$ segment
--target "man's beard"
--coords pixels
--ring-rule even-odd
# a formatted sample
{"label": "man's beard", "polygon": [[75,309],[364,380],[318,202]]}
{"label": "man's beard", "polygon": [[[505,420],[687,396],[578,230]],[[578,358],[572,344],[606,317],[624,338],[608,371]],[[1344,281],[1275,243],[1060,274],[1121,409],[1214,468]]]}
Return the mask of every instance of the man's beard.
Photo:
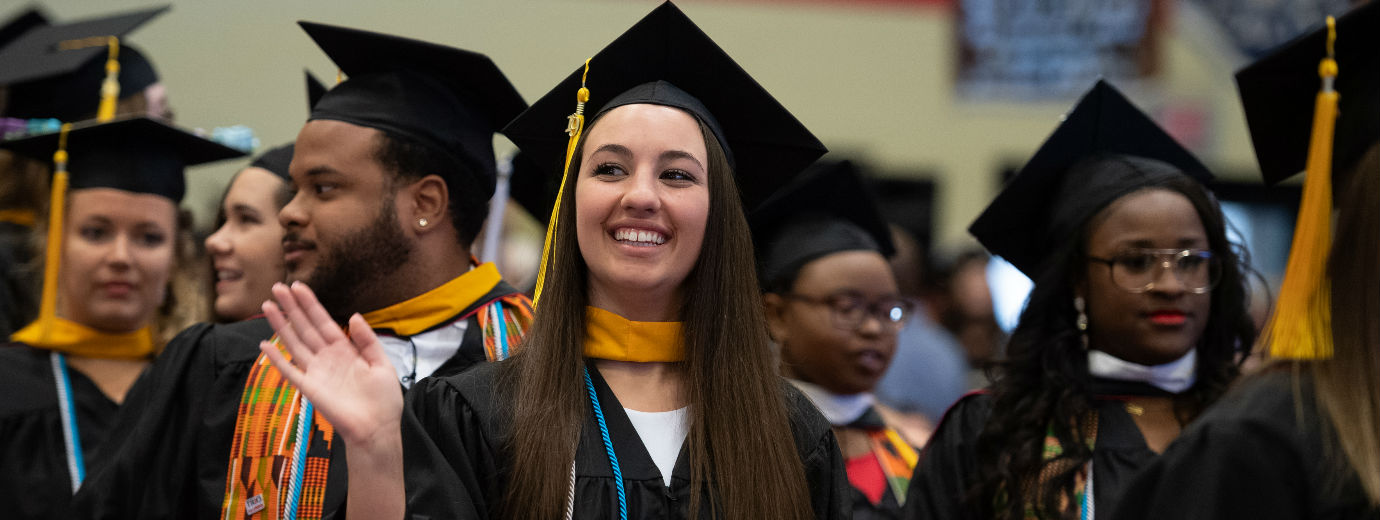
{"label": "man's beard", "polygon": [[322,252],[319,263],[308,276],[306,281],[322,305],[335,320],[343,323],[351,313],[373,311],[380,293],[389,291],[383,285],[409,258],[413,246],[403,235],[403,231],[396,221],[395,208],[390,197],[385,199],[385,204],[371,224],[366,229],[349,234],[340,242],[333,244],[318,243]]}

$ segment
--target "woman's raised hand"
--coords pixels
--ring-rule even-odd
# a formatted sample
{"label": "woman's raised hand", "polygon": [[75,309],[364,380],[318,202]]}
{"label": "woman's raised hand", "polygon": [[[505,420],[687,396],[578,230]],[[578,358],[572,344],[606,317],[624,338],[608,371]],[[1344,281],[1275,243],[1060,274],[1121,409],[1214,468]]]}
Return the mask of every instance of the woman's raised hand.
{"label": "woman's raised hand", "polygon": [[350,317],[348,335],[335,323],[307,285],[296,281],[290,286],[277,284],[271,289],[277,304],[267,300],[262,308],[278,339],[292,357],[290,362],[270,341],[261,342],[260,348],[279,371],[306,396],[352,448],[380,444],[400,436],[400,424],[403,407],[403,394],[394,370],[375,334],[362,316],[356,313]]}

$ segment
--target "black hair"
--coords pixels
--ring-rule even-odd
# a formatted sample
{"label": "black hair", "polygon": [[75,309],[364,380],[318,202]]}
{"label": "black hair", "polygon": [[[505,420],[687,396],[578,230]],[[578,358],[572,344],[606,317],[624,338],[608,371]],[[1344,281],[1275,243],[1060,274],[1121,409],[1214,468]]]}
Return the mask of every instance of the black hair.
{"label": "black hair", "polygon": [[[1203,223],[1211,252],[1222,260],[1221,279],[1211,292],[1211,305],[1206,325],[1197,345],[1198,361],[1195,385],[1175,398],[1175,413],[1181,424],[1191,420],[1222,395],[1237,376],[1242,355],[1254,342],[1256,330],[1247,312],[1247,274],[1251,272],[1244,258],[1245,252],[1228,239],[1226,221],[1214,196],[1200,183],[1164,162],[1125,156],[1095,156],[1070,168],[1070,183],[1084,185],[1066,190],[1051,205],[1082,206],[1067,223],[1077,228],[1061,235],[1069,239],[1055,243],[1035,282],[1024,312],[1006,347],[1006,358],[993,366],[992,410],[975,446],[979,471],[965,499],[970,509],[981,513],[978,517],[1017,520],[1025,518],[1025,507],[1033,507],[1041,518],[1076,518],[1077,507],[1062,511],[1062,504],[1074,504],[1072,493],[1077,472],[1093,455],[1084,438],[1085,421],[1094,405],[1086,353],[1076,326],[1075,287],[1086,275],[1089,224],[1112,202],[1146,189],[1167,190],[1187,197]],[[1124,176],[1127,182],[1079,184],[1076,170],[1085,175]],[[1065,451],[1051,462],[1043,459],[1047,433],[1055,436]]]}
{"label": "black hair", "polygon": [[[462,246],[469,248],[482,228],[488,213],[492,189],[485,190],[480,187],[480,174],[451,155],[407,137],[382,132],[374,159],[395,175],[394,181],[415,181],[433,173],[446,181],[449,196],[448,211]],[[451,185],[464,180],[476,181],[458,186]]]}

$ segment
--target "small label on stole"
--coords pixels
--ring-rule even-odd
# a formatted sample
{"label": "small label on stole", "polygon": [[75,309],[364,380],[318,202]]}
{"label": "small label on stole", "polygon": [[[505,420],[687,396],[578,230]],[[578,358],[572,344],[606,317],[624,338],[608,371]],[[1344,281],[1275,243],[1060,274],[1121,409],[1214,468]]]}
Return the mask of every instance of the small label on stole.
{"label": "small label on stole", "polygon": [[245,513],[248,515],[252,515],[261,511],[266,507],[262,493],[253,496],[246,500],[245,505]]}

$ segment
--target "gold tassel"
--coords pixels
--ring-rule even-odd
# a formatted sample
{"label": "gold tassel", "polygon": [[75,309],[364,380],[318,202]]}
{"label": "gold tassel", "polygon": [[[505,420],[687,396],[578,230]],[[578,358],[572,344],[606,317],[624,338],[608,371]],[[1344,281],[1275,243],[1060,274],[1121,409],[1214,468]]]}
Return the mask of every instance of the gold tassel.
{"label": "gold tassel", "polygon": [[37,320],[40,333],[40,343],[46,343],[52,340],[53,325],[56,319],[56,306],[58,282],[62,249],[62,236],[65,212],[65,200],[69,178],[67,170],[68,156],[66,149],[68,133],[72,124],[66,123],[61,126],[59,137],[59,145],[53,157],[55,169],[52,181],[43,280],[39,313]]}
{"label": "gold tassel", "polygon": [[1316,98],[1314,119],[1302,197],[1290,254],[1279,297],[1263,338],[1270,347],[1270,354],[1272,358],[1302,360],[1327,359],[1332,356],[1330,293],[1330,282],[1326,278],[1326,264],[1331,249],[1332,177],[1332,150],[1339,95],[1333,87],[1339,70],[1334,51],[1336,35],[1334,18],[1328,17],[1327,57],[1321,61],[1319,68],[1322,86]]}
{"label": "gold tassel", "polygon": [[118,78],[120,67],[118,60],[119,50],[119,42],[117,37],[111,36],[108,39],[108,58],[106,64],[106,75],[101,88],[101,99],[97,114],[97,121],[106,122],[114,119],[120,92]]}
{"label": "gold tassel", "polygon": [[582,134],[584,127],[584,107],[590,96],[589,90],[585,86],[589,68],[590,59],[587,58],[582,76],[582,85],[577,94],[577,107],[575,112],[568,117],[566,132],[569,136],[565,158],[562,178],[549,220],[539,267],[538,277],[533,297],[533,305],[535,309],[542,295],[547,267],[551,249],[555,238],[561,203],[561,199],[568,176],[573,154]]}

